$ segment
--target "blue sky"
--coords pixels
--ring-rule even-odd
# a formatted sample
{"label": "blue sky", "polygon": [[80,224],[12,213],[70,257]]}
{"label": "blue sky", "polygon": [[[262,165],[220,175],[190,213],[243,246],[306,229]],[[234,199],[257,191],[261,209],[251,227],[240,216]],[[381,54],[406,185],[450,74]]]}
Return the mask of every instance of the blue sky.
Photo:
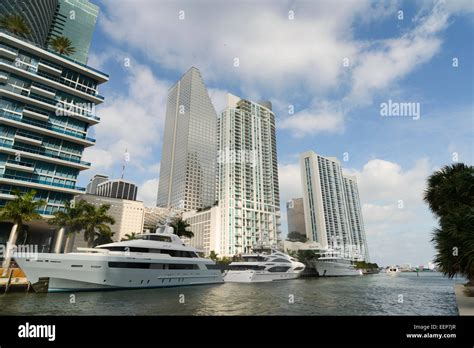
{"label": "blue sky", "polygon": [[[426,177],[439,167],[458,161],[473,164],[474,112],[473,108],[474,8],[472,1],[394,1],[388,2],[352,1],[218,1],[107,0],[94,2],[102,7],[90,52],[89,64],[110,74],[110,81],[99,90],[106,100],[96,111],[103,121],[92,131],[98,144],[85,152],[85,159],[93,162],[92,169],[82,173],[80,179],[83,185],[97,172],[119,177],[125,147],[131,156],[124,176],[140,185],[140,197],[149,205],[154,205],[157,190],[167,90],[192,65],[200,69],[217,111],[222,109],[227,91],[251,100],[271,99],[277,118],[277,138],[283,230],[287,230],[285,204],[289,198],[302,196],[297,154],[311,149],[323,155],[339,157],[346,172],[357,175],[371,258],[380,264],[404,263],[425,264],[433,258],[434,250],[430,240],[436,222],[421,199]],[[420,103],[420,117],[381,117],[380,104],[389,102]],[[342,161],[345,152],[348,156],[348,161]],[[456,57],[459,66],[452,66]],[[289,105],[295,110],[289,114]]]}

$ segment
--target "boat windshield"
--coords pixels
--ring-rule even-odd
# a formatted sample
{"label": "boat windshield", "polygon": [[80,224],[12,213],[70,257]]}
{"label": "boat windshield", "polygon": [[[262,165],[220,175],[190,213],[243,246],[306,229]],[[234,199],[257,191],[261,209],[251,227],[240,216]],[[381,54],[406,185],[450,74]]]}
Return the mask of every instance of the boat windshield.
{"label": "boat windshield", "polygon": [[240,271],[249,270],[264,270],[265,268],[265,266],[253,265],[230,265],[229,268],[229,270],[242,270]]}
{"label": "boat windshield", "polygon": [[171,237],[159,235],[140,235],[142,236],[137,236],[136,239],[145,240],[150,240],[163,242],[167,242],[171,243]]}

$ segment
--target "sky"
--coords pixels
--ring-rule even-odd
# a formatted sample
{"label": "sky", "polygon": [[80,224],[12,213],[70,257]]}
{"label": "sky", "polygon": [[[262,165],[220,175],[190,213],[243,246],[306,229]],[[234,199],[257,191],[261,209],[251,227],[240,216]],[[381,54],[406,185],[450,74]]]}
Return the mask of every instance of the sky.
{"label": "sky", "polygon": [[[432,260],[435,252],[431,239],[437,222],[422,199],[427,177],[442,166],[462,162],[472,165],[474,161],[474,78],[474,3],[470,1],[333,1],[230,1],[92,0],[101,8],[90,51],[88,65],[110,74],[110,81],[99,88],[106,101],[95,110],[102,122],[90,130],[98,143],[85,151],[84,160],[93,162],[92,168],[80,174],[80,183],[84,186],[96,172],[120,177],[125,148],[130,155],[124,177],[139,184],[139,197],[149,207],[156,203],[167,94],[168,90],[192,65],[200,69],[217,113],[224,109],[226,92],[251,100],[271,100],[276,117],[277,141],[283,236],[287,233],[286,203],[289,199],[302,196],[298,154],[308,150],[339,159],[345,172],[357,177],[371,261],[381,265],[400,264],[425,265]],[[394,116],[399,106],[402,116]]]}

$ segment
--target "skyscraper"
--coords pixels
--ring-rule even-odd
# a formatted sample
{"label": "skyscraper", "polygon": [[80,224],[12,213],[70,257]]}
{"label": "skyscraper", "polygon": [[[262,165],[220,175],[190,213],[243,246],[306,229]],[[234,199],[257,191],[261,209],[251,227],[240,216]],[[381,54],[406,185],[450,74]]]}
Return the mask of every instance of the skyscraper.
{"label": "skyscraper", "polygon": [[365,232],[362,214],[356,176],[343,175],[345,194],[347,206],[349,225],[352,236],[352,240],[358,254],[362,255],[366,261],[369,261],[369,254],[367,245]]}
{"label": "skyscraper", "polygon": [[187,211],[212,206],[216,199],[215,185],[216,179],[215,163],[216,159],[216,123],[217,117],[199,70],[192,66],[170,90],[168,96],[162,153],[157,205],[163,207],[181,209]]}
{"label": "skyscraper", "polygon": [[227,107],[221,114],[218,121],[218,175],[219,189],[218,194],[221,213],[221,222],[220,255],[230,255],[250,251],[254,245],[261,243],[274,245],[279,241],[280,227],[279,186],[277,160],[275,128],[275,116],[268,101],[258,103],[242,99],[233,95],[229,94],[227,98]]}
{"label": "skyscraper", "polygon": [[47,40],[48,34],[50,30],[56,10],[58,4],[58,0],[2,0],[0,3],[0,15],[18,15],[25,19],[27,24],[30,29],[30,34],[26,37],[37,45],[44,46]]}
{"label": "skyscraper", "polygon": [[88,54],[99,11],[99,7],[87,0],[58,0],[58,5],[56,9],[51,28],[49,32],[48,39],[63,36],[68,38],[72,41],[72,45],[76,51],[68,57],[83,64],[87,64]]}
{"label": "skyscraper", "polygon": [[306,237],[305,219],[304,214],[304,207],[303,198],[293,198],[287,202],[287,213],[288,233],[296,232]]}
{"label": "skyscraper", "polygon": [[[333,157],[324,157],[312,151],[308,151],[300,155],[301,178],[303,185],[304,207],[306,234],[309,241],[319,243],[322,248],[337,248],[352,257],[367,259],[368,252],[365,240],[365,236],[356,181],[349,177],[345,180],[339,161]],[[348,200],[347,194],[351,194]]]}
{"label": "skyscraper", "polygon": [[[77,63],[4,32],[0,32],[0,197],[0,207],[13,198],[13,191],[17,189],[22,192],[35,189],[38,197],[46,200],[47,204],[40,213],[47,216],[63,208],[64,201],[71,200],[74,195],[84,193],[85,189],[77,186],[77,177],[81,171],[89,168],[91,164],[82,160],[83,149],[95,145],[95,139],[88,138],[87,133],[90,127],[100,122],[100,118],[94,114],[94,106],[103,102],[104,98],[98,94],[98,85],[108,81],[108,75],[82,64]],[[52,236],[51,227],[43,223],[42,227],[45,231],[45,252],[50,244]],[[0,231],[8,233],[8,227]]]}

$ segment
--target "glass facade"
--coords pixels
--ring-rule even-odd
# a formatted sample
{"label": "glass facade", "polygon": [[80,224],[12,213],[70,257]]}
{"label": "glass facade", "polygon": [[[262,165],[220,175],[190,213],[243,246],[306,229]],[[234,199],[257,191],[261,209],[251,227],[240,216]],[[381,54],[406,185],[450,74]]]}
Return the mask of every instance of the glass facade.
{"label": "glass facade", "polygon": [[43,46],[46,42],[58,3],[58,0],[0,0],[0,15],[19,15],[23,17],[27,23],[31,31],[27,38],[37,45]]}
{"label": "glass facade", "polygon": [[[93,114],[95,105],[101,103],[104,99],[97,94],[97,86],[108,80],[107,75],[97,72],[7,34],[0,31],[0,206],[5,205],[7,201],[13,198],[13,190],[17,189],[23,192],[33,189],[37,190],[37,197],[47,200],[47,205],[41,213],[50,214],[63,208],[63,201],[72,199],[74,195],[84,193],[85,189],[77,186],[77,177],[81,171],[90,168],[90,163],[82,161],[83,148],[95,145],[95,140],[86,136],[90,126],[97,124],[100,119]],[[73,82],[71,76],[75,77]]]}
{"label": "glass facade", "polygon": [[64,36],[70,39],[76,52],[68,57],[83,64],[87,64],[88,54],[99,11],[99,7],[91,3],[87,0],[58,0],[58,4],[49,34],[49,38]]}
{"label": "glass facade", "polygon": [[193,67],[171,88],[168,97],[161,162],[157,206],[173,208],[187,211],[212,206],[216,199],[215,183],[216,179],[215,172],[216,150],[216,114],[199,70]]}

